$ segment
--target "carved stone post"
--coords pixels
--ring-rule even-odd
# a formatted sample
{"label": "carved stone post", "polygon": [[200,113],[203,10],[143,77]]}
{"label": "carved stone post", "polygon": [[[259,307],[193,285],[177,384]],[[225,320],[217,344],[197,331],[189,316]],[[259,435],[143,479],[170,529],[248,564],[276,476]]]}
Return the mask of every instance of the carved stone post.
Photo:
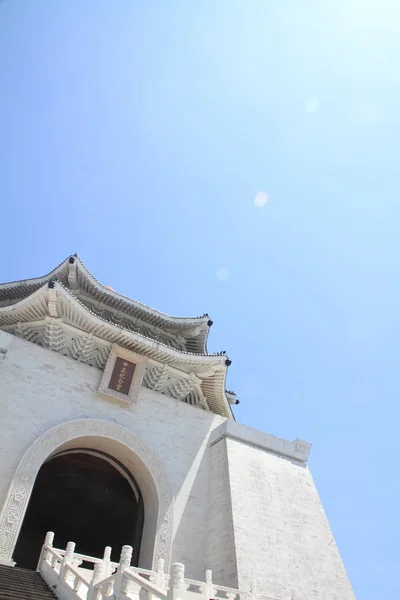
{"label": "carved stone post", "polygon": [[87,600],[97,600],[100,591],[95,589],[96,584],[100,583],[104,579],[107,577],[105,570],[104,562],[99,562],[94,564],[93,575],[88,591]]}
{"label": "carved stone post", "polygon": [[53,547],[54,537],[55,533],[50,531],[46,533],[46,534],[44,542],[38,562],[36,571],[40,571],[40,569],[42,561],[46,561],[49,555],[48,551],[46,550],[46,546],[51,547]]}
{"label": "carved stone post", "polygon": [[112,573],[111,562],[111,553],[112,549],[110,546],[106,546],[104,551],[103,560],[105,574],[105,578],[109,577]]}
{"label": "carved stone post", "polygon": [[55,536],[54,532],[50,531],[46,533],[44,544],[47,545],[51,547],[53,547],[54,537]]}
{"label": "carved stone post", "polygon": [[67,544],[66,551],[61,564],[60,571],[60,582],[65,581],[67,572],[66,568],[68,564],[71,564],[74,558],[75,544],[74,542],[68,542]]}
{"label": "carved stone post", "polygon": [[116,598],[117,598],[126,592],[124,581],[123,574],[125,569],[130,567],[132,557],[133,549],[130,545],[126,545],[122,547],[119,565],[117,570],[116,577],[114,593]]}
{"label": "carved stone post", "polygon": [[183,600],[185,589],[184,575],[185,569],[184,565],[181,563],[174,563],[172,566],[171,573],[170,588],[168,592],[168,600]]}
{"label": "carved stone post", "polygon": [[160,558],[158,558],[156,566],[156,570],[155,585],[164,590],[166,589],[166,584],[164,570],[164,559]]}
{"label": "carved stone post", "polygon": [[212,581],[212,571],[210,570],[206,570],[205,574],[205,578],[204,595],[205,600],[210,600],[214,598],[215,592]]}

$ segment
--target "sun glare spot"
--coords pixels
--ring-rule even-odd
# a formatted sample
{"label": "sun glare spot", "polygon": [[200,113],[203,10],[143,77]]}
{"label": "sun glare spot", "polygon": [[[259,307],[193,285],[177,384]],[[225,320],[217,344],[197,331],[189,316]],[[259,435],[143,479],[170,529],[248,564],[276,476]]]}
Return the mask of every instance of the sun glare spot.
{"label": "sun glare spot", "polygon": [[305,109],[307,113],[311,114],[316,112],[319,110],[320,104],[319,99],[316,97],[310,97],[306,100],[305,105]]}
{"label": "sun glare spot", "polygon": [[261,191],[256,194],[254,201],[255,206],[259,208],[261,208],[265,206],[269,198],[269,195],[265,192]]}

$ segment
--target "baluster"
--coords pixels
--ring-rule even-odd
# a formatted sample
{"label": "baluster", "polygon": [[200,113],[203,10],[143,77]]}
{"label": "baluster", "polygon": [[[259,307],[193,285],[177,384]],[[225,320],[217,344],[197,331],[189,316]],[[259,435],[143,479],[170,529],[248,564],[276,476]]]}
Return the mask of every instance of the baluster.
{"label": "baluster", "polygon": [[40,556],[38,562],[37,569],[35,570],[39,571],[41,566],[42,561],[48,561],[50,554],[48,551],[46,547],[53,547],[54,537],[54,532],[50,531],[46,533]]}
{"label": "baluster", "polygon": [[65,581],[67,577],[68,565],[71,564],[74,558],[75,544],[74,542],[68,542],[67,545],[66,549],[60,569],[60,579],[61,581]]}
{"label": "baluster", "polygon": [[166,589],[165,575],[164,572],[164,559],[160,558],[157,560],[156,567],[156,571],[155,584],[160,588],[164,590]]}
{"label": "baluster", "polygon": [[127,587],[127,583],[124,579],[123,574],[124,570],[131,565],[131,561],[133,549],[130,545],[123,546],[121,551],[120,560],[116,575],[115,585],[114,592],[117,599],[119,594],[124,594]]}
{"label": "baluster", "polygon": [[77,576],[75,576],[73,584],[73,587],[74,591],[79,592],[79,590],[81,585],[81,581],[79,577]]}
{"label": "baluster", "polygon": [[87,598],[87,600],[97,600],[100,594],[100,590],[95,588],[96,585],[106,578],[105,566],[102,561],[94,564],[93,574],[92,579],[90,583]]}
{"label": "baluster", "polygon": [[213,586],[212,579],[212,571],[210,570],[206,570],[205,574],[205,578],[204,595],[205,600],[210,600],[214,598],[215,592],[216,591]]}
{"label": "baluster", "polygon": [[[53,547],[54,537],[55,536],[54,532],[49,531],[48,533],[47,531],[45,538],[44,545],[52,548]],[[44,559],[47,560],[49,554],[48,551],[45,550],[45,554]]]}
{"label": "baluster", "polygon": [[108,546],[104,548],[103,561],[105,574],[105,578],[109,577],[112,573],[111,560],[111,555],[112,547]]}
{"label": "baluster", "polygon": [[168,600],[177,600],[182,597],[185,590],[185,585],[184,576],[185,568],[182,563],[174,563],[172,566],[171,573],[170,588],[168,592]]}
{"label": "baluster", "polygon": [[130,566],[132,557],[133,550],[132,546],[126,545],[125,544],[122,548],[120,558],[120,567],[124,569]]}

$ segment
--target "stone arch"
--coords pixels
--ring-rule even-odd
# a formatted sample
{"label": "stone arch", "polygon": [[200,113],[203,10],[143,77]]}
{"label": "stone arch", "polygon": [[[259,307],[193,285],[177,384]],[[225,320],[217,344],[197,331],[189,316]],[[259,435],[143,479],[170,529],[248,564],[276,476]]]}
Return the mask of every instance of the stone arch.
{"label": "stone arch", "polygon": [[[147,493],[149,518],[145,519],[144,537],[146,528],[149,540],[152,535],[155,543],[145,544],[143,561],[141,549],[141,563],[148,568],[154,568],[156,561],[161,558],[164,560],[166,570],[168,571],[171,551],[173,508],[173,497],[164,468],[155,453],[142,441],[138,435],[117,424],[108,421],[88,418],[66,422],[50,429],[37,439],[28,449],[19,463],[10,486],[7,498],[0,517],[0,563],[13,565],[12,556],[37,474],[44,461],[56,453],[75,446],[85,444],[89,448],[95,444],[120,458],[123,453],[139,468],[139,486],[144,484],[144,497]],[[136,478],[138,474],[133,473]]]}

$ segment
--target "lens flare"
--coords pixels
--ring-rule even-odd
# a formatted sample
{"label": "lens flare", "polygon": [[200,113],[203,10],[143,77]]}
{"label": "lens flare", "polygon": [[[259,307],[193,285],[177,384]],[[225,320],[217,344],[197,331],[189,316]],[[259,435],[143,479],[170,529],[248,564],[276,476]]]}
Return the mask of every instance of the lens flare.
{"label": "lens flare", "polygon": [[265,192],[261,191],[256,194],[254,201],[255,206],[259,208],[261,208],[265,206],[269,198],[269,195]]}

